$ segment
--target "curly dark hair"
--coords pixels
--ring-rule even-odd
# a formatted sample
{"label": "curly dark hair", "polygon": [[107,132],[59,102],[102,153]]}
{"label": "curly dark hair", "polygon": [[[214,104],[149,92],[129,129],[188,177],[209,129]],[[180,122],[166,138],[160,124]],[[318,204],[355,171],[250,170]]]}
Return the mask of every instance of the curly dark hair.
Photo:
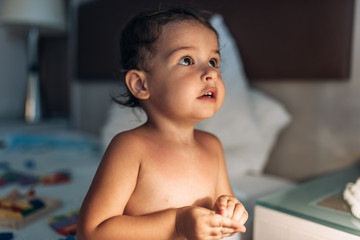
{"label": "curly dark hair", "polygon": [[[121,79],[125,82],[125,76],[127,72],[133,69],[148,71],[148,63],[156,54],[156,42],[161,34],[163,26],[169,23],[178,21],[191,20],[197,21],[212,30],[217,36],[217,33],[208,20],[211,15],[210,12],[198,10],[188,7],[174,7],[168,8],[142,12],[137,15],[130,20],[122,31],[121,34],[119,43],[120,51]],[[126,92],[117,98],[113,98],[115,102],[128,107],[141,107],[138,99],[133,96],[126,86]]]}

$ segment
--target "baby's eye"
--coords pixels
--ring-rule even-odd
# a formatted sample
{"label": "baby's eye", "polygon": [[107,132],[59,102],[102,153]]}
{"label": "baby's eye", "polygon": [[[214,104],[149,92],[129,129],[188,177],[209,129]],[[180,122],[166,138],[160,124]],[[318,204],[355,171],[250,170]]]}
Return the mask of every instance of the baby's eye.
{"label": "baby's eye", "polygon": [[217,59],[212,59],[208,62],[209,66],[216,68],[218,67],[218,63]]}
{"label": "baby's eye", "polygon": [[186,57],[182,58],[179,62],[180,65],[186,65],[184,66],[192,65],[194,64],[193,60],[189,57]]}

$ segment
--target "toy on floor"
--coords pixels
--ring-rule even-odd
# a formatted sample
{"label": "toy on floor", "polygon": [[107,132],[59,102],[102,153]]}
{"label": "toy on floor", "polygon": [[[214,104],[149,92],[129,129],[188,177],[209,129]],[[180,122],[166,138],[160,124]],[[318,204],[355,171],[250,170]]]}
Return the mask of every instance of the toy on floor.
{"label": "toy on floor", "polygon": [[49,224],[55,231],[64,236],[75,235],[76,233],[76,225],[78,217],[79,210],[74,210],[76,211],[69,212],[68,214],[55,216],[48,219]]}
{"label": "toy on floor", "polygon": [[62,205],[60,200],[45,198],[36,196],[34,190],[30,190],[27,194],[22,194],[16,189],[10,193],[6,196],[0,199],[0,226],[18,229],[28,224],[42,216],[58,208]]}
{"label": "toy on floor", "polygon": [[71,173],[67,170],[62,170],[49,174],[42,176],[38,176],[19,171],[17,171],[9,169],[0,176],[0,187],[11,183],[17,183],[21,185],[32,185],[36,184],[45,185],[62,184],[70,182],[71,178]]}

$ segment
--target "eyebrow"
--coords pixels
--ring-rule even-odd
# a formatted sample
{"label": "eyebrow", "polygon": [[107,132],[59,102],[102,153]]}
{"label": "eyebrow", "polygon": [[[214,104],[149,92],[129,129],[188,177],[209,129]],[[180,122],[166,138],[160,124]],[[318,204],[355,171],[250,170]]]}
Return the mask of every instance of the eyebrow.
{"label": "eyebrow", "polygon": [[[169,57],[175,53],[179,51],[184,50],[194,49],[196,47],[188,46],[183,46],[176,48],[170,51],[167,55],[167,57]],[[218,49],[212,51],[214,52],[214,53],[219,55],[220,57],[220,50]]]}

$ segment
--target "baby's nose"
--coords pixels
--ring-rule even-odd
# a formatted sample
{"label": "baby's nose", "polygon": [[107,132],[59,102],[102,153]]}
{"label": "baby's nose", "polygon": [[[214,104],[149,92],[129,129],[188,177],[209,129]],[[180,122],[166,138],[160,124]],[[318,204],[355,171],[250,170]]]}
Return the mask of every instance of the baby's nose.
{"label": "baby's nose", "polygon": [[213,67],[209,66],[208,66],[204,69],[204,73],[202,78],[204,79],[202,80],[209,81],[215,81],[217,78],[218,72]]}

